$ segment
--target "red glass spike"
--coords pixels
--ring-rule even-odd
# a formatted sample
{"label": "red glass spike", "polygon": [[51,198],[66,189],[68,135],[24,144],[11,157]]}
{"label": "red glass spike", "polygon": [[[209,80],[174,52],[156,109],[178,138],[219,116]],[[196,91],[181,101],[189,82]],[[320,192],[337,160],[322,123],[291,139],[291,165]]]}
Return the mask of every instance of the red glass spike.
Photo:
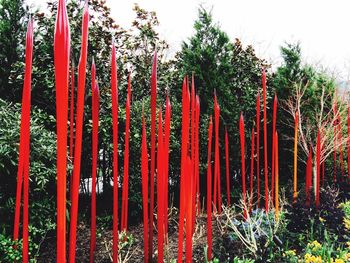
{"label": "red glass spike", "polygon": [[164,262],[164,138],[163,129],[162,125],[163,125],[162,111],[160,107],[159,111],[158,128],[158,134],[157,157],[157,213],[157,230],[158,259],[158,263]]}
{"label": "red glass spike", "polygon": [[267,152],[268,154],[267,143],[267,117],[266,98],[266,74],[265,69],[263,69],[262,74],[262,78],[263,98],[263,108],[264,130],[264,170],[265,190],[265,209],[267,213],[269,210],[269,193],[268,174],[268,157]]}
{"label": "red glass spike", "polygon": [[185,189],[186,185],[187,155],[188,151],[189,131],[189,123],[190,105],[190,101],[188,89],[187,84],[187,77],[185,77],[183,82],[182,93],[182,127],[181,150],[181,163],[180,186],[180,202],[179,223],[179,227],[178,250],[178,262],[182,262],[183,250],[184,225],[185,213],[185,196],[186,192]]}
{"label": "red glass spike", "polygon": [[244,121],[242,113],[241,113],[240,117],[239,126],[240,139],[241,149],[241,164],[242,184],[242,195],[244,207],[244,218],[247,218],[247,214],[246,207],[247,207],[246,200],[246,184],[245,157],[245,136]]}
{"label": "red glass spike", "polygon": [[20,207],[22,187],[22,179],[23,181],[23,234],[22,260],[27,263],[29,260],[29,249],[28,238],[29,234],[28,230],[29,214],[29,177],[30,155],[30,118],[31,96],[32,63],[33,55],[33,20],[29,19],[26,36],[25,57],[25,72],[22,96],[22,108],[20,130],[20,137],[19,156],[17,178],[16,206],[15,213],[14,240],[18,239],[20,212]]}
{"label": "red glass spike", "polygon": [[171,106],[169,97],[167,95],[166,103],[165,116],[164,137],[164,159],[165,157],[164,164],[164,220],[165,230],[164,234],[166,238],[167,237],[168,229],[168,184],[169,178],[168,180],[169,166],[169,149],[171,126]]}
{"label": "red glass spike", "polygon": [[257,95],[256,106],[256,134],[257,132],[256,138],[257,164],[256,172],[257,176],[256,175],[257,185],[257,201],[259,208],[260,206],[260,176],[261,172],[260,165],[260,94]]}
{"label": "red glass spike", "polygon": [[96,245],[96,182],[97,172],[98,150],[98,137],[99,115],[99,89],[98,85],[96,81],[96,68],[93,60],[92,68],[91,73],[92,71],[91,83],[92,81],[92,173],[91,196],[91,227],[90,250],[90,263],[94,262],[94,256]]}
{"label": "red glass spike", "polygon": [[212,171],[211,164],[212,142],[212,133],[213,127],[212,120],[212,116],[210,116],[210,119],[208,131],[208,147],[207,168],[207,227],[208,231],[207,236],[208,249],[207,254],[207,261],[210,261],[212,256]]}
{"label": "red glass spike", "polygon": [[143,215],[144,237],[144,262],[147,263],[149,258],[148,253],[148,247],[149,243],[148,238],[148,171],[148,156],[146,132],[145,121],[143,111],[142,114],[142,146],[141,157],[142,185],[143,207]]}
{"label": "red glass spike", "polygon": [[155,165],[155,158],[156,136],[156,108],[157,86],[157,53],[154,53],[153,63],[152,67],[151,84],[151,160],[150,183],[150,234],[149,247],[150,249],[149,258],[150,262],[152,260],[153,246],[153,224],[154,202],[154,187]]}
{"label": "red glass spike", "polygon": [[310,146],[307,162],[306,171],[306,190],[305,188],[306,194],[306,205],[309,206],[310,206],[311,197],[312,183],[312,147]]}
{"label": "red glass spike", "polygon": [[227,128],[225,128],[225,152],[226,170],[226,183],[227,201],[227,205],[230,206],[230,180],[229,163],[229,144]]}
{"label": "red glass spike", "polygon": [[57,239],[56,262],[66,262],[66,183],[67,153],[67,132],[68,110],[68,86],[69,74],[70,52],[70,31],[66,8],[66,4],[64,0],[59,0],[55,25],[54,42],[54,59],[55,73],[56,95],[56,111],[57,133]]}
{"label": "red glass spike", "polygon": [[316,190],[316,206],[318,207],[320,203],[320,165],[321,147],[321,137],[319,129],[318,132],[317,136],[316,153]]}
{"label": "red glass spike", "polygon": [[272,135],[271,137],[273,138],[272,143],[272,148],[271,167],[272,165],[271,172],[271,194],[272,202],[274,202],[274,196],[275,190],[274,192],[275,186],[274,188],[275,178],[275,156],[274,152],[275,148],[275,136],[276,128],[277,102],[277,97],[276,93],[274,97],[273,110],[272,131]]}
{"label": "red glass spike", "polygon": [[83,121],[84,115],[84,97],[85,93],[86,71],[87,59],[88,37],[88,28],[89,20],[88,5],[87,1],[84,8],[82,24],[82,40],[80,58],[78,68],[78,83],[77,104],[76,127],[75,149],[74,158],[73,176],[72,197],[71,203],[70,224],[69,257],[69,263],[75,263],[76,247],[76,232],[78,216],[79,187],[80,183],[81,154],[82,150]]}
{"label": "red glass spike", "polygon": [[250,166],[250,197],[249,212],[251,212],[253,203],[253,197],[254,191],[253,187],[254,175],[254,163],[255,145],[255,131],[253,127],[251,137],[251,156],[250,161],[251,159]]}
{"label": "red glass spike", "polygon": [[129,182],[128,184],[129,178],[129,149],[130,119],[130,115],[131,93],[131,77],[129,72],[128,81],[127,95],[126,106],[126,114],[125,135],[125,140],[124,161],[124,172],[123,183],[122,200],[121,231],[127,231],[128,221],[128,188]]}
{"label": "red glass spike", "polygon": [[116,50],[114,41],[112,45],[111,64],[111,83],[112,105],[113,141],[113,203],[113,245],[112,245],[113,263],[118,262],[118,88],[117,71],[116,54]]}
{"label": "red glass spike", "polygon": [[196,142],[195,149],[196,153],[195,155],[196,159],[195,162],[196,162],[195,166],[195,170],[196,176],[195,175],[196,181],[196,188],[197,208],[197,214],[201,213],[200,212],[200,181],[199,166],[200,162],[199,157],[199,143],[200,116],[200,102],[198,94],[196,97],[196,122],[195,120],[196,126],[196,136],[195,140]]}

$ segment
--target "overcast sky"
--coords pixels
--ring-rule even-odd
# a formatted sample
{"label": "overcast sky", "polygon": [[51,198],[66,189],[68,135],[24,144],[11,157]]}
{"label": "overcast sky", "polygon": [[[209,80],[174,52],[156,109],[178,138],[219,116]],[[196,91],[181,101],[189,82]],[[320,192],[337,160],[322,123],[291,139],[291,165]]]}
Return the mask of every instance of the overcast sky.
{"label": "overcast sky", "polygon": [[279,48],[285,41],[292,42],[301,41],[304,57],[307,62],[325,65],[329,70],[347,79],[350,68],[350,0],[344,0],[225,0],[178,0],[174,1],[164,0],[107,0],[107,4],[111,7],[113,16],[118,23],[125,28],[129,28],[132,20],[135,16],[132,10],[134,3],[138,3],[141,7],[151,11],[156,11],[160,22],[159,33],[170,45],[170,54],[175,53],[181,47],[181,42],[189,38],[193,32],[193,23],[197,16],[198,7],[202,5],[212,10],[214,18],[225,32],[233,39],[239,37],[245,45],[252,44],[258,55],[277,65],[281,61],[280,57]]}

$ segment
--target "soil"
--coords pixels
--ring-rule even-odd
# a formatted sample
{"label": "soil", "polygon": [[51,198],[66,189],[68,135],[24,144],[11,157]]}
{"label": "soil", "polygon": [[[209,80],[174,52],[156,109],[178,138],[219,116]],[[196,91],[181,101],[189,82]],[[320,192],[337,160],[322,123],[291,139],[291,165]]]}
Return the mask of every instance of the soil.
{"label": "soil", "polygon": [[[122,258],[119,262],[144,262],[144,257],[143,228],[143,224],[132,226],[128,229],[128,234],[132,235],[133,239],[133,242],[129,249],[123,249]],[[205,214],[200,214],[196,220],[196,225],[193,240],[193,262],[205,262],[205,253],[204,251],[207,244],[207,218]],[[97,231],[95,257],[95,263],[104,263],[111,262],[112,230],[110,229],[99,229]],[[90,232],[89,224],[81,223],[77,227],[76,263],[82,263],[89,262]],[[165,247],[164,251],[165,257],[165,262],[170,262],[174,259],[177,259],[178,247],[178,216],[175,212],[169,219],[168,243]],[[41,255],[37,262],[55,263],[56,247],[56,241],[54,236],[52,237],[48,237],[42,245],[40,255]],[[218,217],[213,217],[213,250],[215,251],[220,245],[222,241],[223,233],[218,222]],[[154,229],[153,262],[157,262],[157,237],[156,226]],[[184,239],[183,250],[183,254],[185,257],[185,241]],[[128,252],[127,258],[125,257]]]}

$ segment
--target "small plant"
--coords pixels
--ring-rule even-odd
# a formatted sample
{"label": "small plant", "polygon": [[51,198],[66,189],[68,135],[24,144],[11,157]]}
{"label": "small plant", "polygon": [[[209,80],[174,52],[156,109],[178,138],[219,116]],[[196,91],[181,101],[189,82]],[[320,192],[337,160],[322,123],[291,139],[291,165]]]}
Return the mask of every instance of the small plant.
{"label": "small plant", "polygon": [[[15,241],[10,237],[5,236],[4,234],[0,234],[0,261],[3,262],[16,262],[14,261],[20,262],[22,259],[22,244],[20,240]],[[17,249],[14,248],[17,247]]]}
{"label": "small plant", "polygon": [[255,261],[251,259],[241,259],[237,257],[236,256],[233,260],[233,263],[254,263]]}
{"label": "small plant", "polygon": [[293,263],[298,263],[298,257],[296,251],[297,250],[288,250],[283,253],[283,259],[288,262]]}
{"label": "small plant", "polygon": [[340,208],[338,194],[338,190],[328,187],[325,189],[321,189],[320,196],[321,202],[318,208],[313,205],[309,206],[308,204],[299,202],[295,204],[288,209],[289,213],[287,215],[288,222],[287,229],[291,240],[297,238],[299,242],[295,242],[296,248],[301,249],[307,245],[308,241],[313,240],[325,241],[325,229],[329,233],[327,234],[340,237],[335,242],[340,242],[347,241],[348,238],[346,234],[344,222],[345,217],[344,211]]}
{"label": "small plant", "polygon": [[[274,259],[276,252],[283,245],[279,236],[284,230],[286,225],[285,218],[285,212],[283,208],[284,201],[282,200],[281,198],[282,204],[279,216],[280,217],[276,218],[274,209],[271,209],[267,214],[265,210],[259,209],[254,209],[251,213],[247,213],[247,217],[244,221],[242,215],[237,215],[234,209],[230,208],[223,208],[225,218],[222,222],[218,221],[222,229],[226,229],[221,232],[229,232],[224,243],[225,250],[229,255],[225,256],[234,259],[235,257],[234,252],[232,248],[240,244],[244,254],[256,260],[261,260],[265,261],[268,259]],[[242,211],[240,207],[238,211]]]}
{"label": "small plant", "polygon": [[309,262],[338,262],[336,263],[348,262],[349,259],[350,261],[350,254],[348,249],[343,249],[339,247],[335,248],[332,242],[328,238],[327,242],[321,244],[316,240],[311,242],[307,244],[306,252],[303,257],[304,261],[304,262],[308,263]]}
{"label": "small plant", "polygon": [[[12,237],[6,236],[3,232],[0,236],[0,262],[22,262],[22,256],[23,240],[21,239],[14,241]],[[45,238],[48,231],[55,229],[55,224],[46,221],[46,225],[44,229],[39,229],[31,225],[29,225],[28,253],[29,257],[29,262],[33,263],[37,262],[37,257],[39,254],[40,247]]]}
{"label": "small plant", "polygon": [[[118,246],[118,262],[124,263],[129,261],[133,255],[135,251],[134,243],[134,239],[132,235],[124,231],[120,231],[122,232],[119,232],[118,241],[119,239]],[[106,240],[106,238],[103,242],[107,253],[108,253],[110,260],[113,261],[112,244],[113,246],[112,240]]]}
{"label": "small plant", "polygon": [[216,258],[214,258],[208,261],[208,248],[207,244],[204,248],[204,253],[205,263],[219,263],[220,261]]}
{"label": "small plant", "polygon": [[346,202],[340,204],[338,207],[342,209],[345,215],[345,217],[350,218],[350,201],[346,201]]}

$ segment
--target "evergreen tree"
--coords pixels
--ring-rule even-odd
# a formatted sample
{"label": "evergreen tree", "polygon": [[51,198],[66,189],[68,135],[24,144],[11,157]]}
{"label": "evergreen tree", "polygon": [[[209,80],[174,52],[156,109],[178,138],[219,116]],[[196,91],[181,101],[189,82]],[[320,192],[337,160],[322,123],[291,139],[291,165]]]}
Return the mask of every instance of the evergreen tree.
{"label": "evergreen tree", "polygon": [[248,123],[252,125],[253,116],[255,116],[255,106],[256,96],[261,86],[261,76],[262,68],[268,67],[267,63],[263,60],[257,57],[252,46],[244,47],[238,38],[233,43],[226,33],[213,20],[212,13],[200,7],[198,17],[194,25],[195,33],[188,41],[183,43],[181,52],[177,56],[177,65],[180,76],[189,75],[194,72],[196,88],[200,97],[202,114],[213,114],[213,99],[214,91],[216,91],[221,109],[221,117],[224,123],[229,126],[230,131],[233,132],[232,137],[237,137],[239,113],[243,112]]}

